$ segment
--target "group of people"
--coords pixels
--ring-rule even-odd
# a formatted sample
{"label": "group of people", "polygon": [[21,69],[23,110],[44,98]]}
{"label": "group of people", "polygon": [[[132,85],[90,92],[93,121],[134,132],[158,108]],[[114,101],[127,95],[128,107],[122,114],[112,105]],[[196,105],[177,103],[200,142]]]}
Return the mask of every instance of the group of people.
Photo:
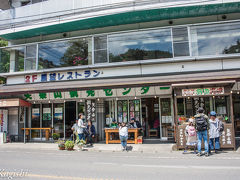
{"label": "group of people", "polygon": [[[196,147],[198,151],[197,155],[200,156],[205,155],[206,156],[210,156],[215,149],[215,153],[218,153],[220,149],[220,138],[221,134],[224,129],[224,126],[222,122],[216,117],[216,112],[211,110],[210,115],[210,120],[207,115],[204,114],[204,109],[200,107],[198,110],[198,112],[194,117],[194,119],[192,118],[189,119],[189,123],[185,130],[185,134],[187,139],[186,145],[184,153],[186,153],[189,146],[194,146],[194,151],[196,154]],[[203,154],[201,150],[202,148],[202,138],[204,142],[205,153]],[[209,142],[208,140],[209,137]]]}
{"label": "group of people", "polygon": [[84,140],[86,140],[88,144],[93,145],[93,138],[95,138],[96,134],[95,126],[92,123],[92,121],[88,121],[86,126],[86,122],[85,124],[83,120],[83,115],[81,114],[79,114],[79,118],[75,120],[77,121],[75,123],[71,128],[73,132],[72,136],[72,140],[74,139],[78,139],[75,136],[75,134],[77,134],[79,138],[79,141]]}

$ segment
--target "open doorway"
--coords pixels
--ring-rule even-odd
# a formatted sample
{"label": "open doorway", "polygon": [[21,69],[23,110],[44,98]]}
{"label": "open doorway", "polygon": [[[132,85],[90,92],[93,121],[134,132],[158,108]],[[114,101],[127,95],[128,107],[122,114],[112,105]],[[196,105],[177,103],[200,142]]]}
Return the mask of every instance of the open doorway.
{"label": "open doorway", "polygon": [[159,139],[160,137],[160,129],[159,110],[159,99],[157,98],[143,98],[141,102],[142,102],[142,124],[144,133],[144,137],[147,139]]}
{"label": "open doorway", "polygon": [[65,136],[66,138],[70,138],[72,133],[71,127],[72,127],[75,122],[76,118],[76,102],[74,101],[68,101],[70,102],[65,102]]}

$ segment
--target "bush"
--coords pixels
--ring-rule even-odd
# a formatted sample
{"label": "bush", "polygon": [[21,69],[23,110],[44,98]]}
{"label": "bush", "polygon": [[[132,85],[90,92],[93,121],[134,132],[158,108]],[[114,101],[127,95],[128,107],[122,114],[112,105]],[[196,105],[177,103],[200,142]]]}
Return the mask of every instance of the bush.
{"label": "bush", "polygon": [[65,148],[68,150],[72,150],[74,146],[74,142],[69,140],[65,142]]}
{"label": "bush", "polygon": [[54,141],[55,140],[58,140],[60,138],[60,134],[58,133],[53,133],[52,137]]}

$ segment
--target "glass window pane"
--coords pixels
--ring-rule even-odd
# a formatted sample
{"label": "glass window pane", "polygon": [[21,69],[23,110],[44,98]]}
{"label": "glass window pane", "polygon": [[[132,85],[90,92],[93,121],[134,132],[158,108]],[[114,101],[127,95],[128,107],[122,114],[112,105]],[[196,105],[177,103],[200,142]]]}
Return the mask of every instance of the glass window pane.
{"label": "glass window pane", "polygon": [[20,48],[16,48],[15,51],[15,70],[16,72],[20,71],[24,71],[24,54],[25,48],[23,47],[18,47]]}
{"label": "glass window pane", "polygon": [[43,69],[54,68],[72,66],[84,65],[88,65],[88,41],[85,37],[81,39],[73,40],[47,43],[39,44],[39,69]]}
{"label": "glass window pane", "polygon": [[[40,106],[39,104],[36,104],[32,105],[32,111],[31,126],[33,128],[40,128]],[[40,130],[31,130],[31,137],[34,138],[40,138]]]}
{"label": "glass window pane", "polygon": [[24,63],[25,51],[25,47],[24,46],[20,47],[17,47],[5,49],[9,51],[11,61],[15,61],[15,65],[13,62],[12,67],[9,67],[15,72],[24,71]]}
{"label": "glass window pane", "polygon": [[5,49],[0,49],[0,73],[5,73],[9,72],[10,68],[10,55],[9,51],[3,50]]}
{"label": "glass window pane", "polygon": [[43,107],[42,114],[42,127],[48,128],[46,127],[52,127],[52,104],[43,104],[42,107]]}
{"label": "glass window pane", "polygon": [[31,46],[26,46],[26,58],[31,58],[36,57],[36,45],[29,45]]}
{"label": "glass window pane", "polygon": [[193,54],[194,56],[213,55],[227,54],[240,53],[240,23],[229,24],[225,23],[227,24],[210,25],[204,26],[199,26],[191,27],[191,32],[192,48]]}
{"label": "glass window pane", "polygon": [[179,28],[174,28],[172,29],[173,35],[173,41],[175,42],[179,42],[188,41],[188,32],[187,27],[183,27]]}
{"label": "glass window pane", "polygon": [[25,68],[26,72],[28,70],[35,70],[36,68],[36,58],[27,58],[29,59],[25,59]]}
{"label": "glass window pane", "polygon": [[188,42],[185,42],[181,43],[175,43],[173,44],[174,48],[174,55],[175,57],[184,56],[189,56],[189,44]]}
{"label": "glass window pane", "polygon": [[121,34],[122,35],[113,35],[109,36],[108,40],[109,46],[108,44],[109,50],[109,61],[112,62],[117,62],[130,61],[141,60],[154,59],[169,58],[173,57],[172,54],[172,49],[171,34],[170,29],[165,29],[163,30],[157,30],[137,32]]}
{"label": "glass window pane", "polygon": [[173,35],[173,39],[174,55],[175,57],[184,56],[188,56],[190,55],[189,50],[188,33],[187,27],[182,27],[180,28],[174,28],[172,29]]}
{"label": "glass window pane", "polygon": [[60,138],[63,138],[64,136],[64,104],[62,103],[58,103],[60,104],[54,104],[53,114],[54,113],[53,124],[54,132],[52,133],[56,133],[60,135]]}
{"label": "glass window pane", "polygon": [[107,58],[107,50],[97,50],[99,51],[95,51],[94,54],[95,63],[104,63],[108,61]]}
{"label": "glass window pane", "polygon": [[94,37],[94,49],[96,50],[103,49],[107,49],[107,36],[100,36],[98,37]]}

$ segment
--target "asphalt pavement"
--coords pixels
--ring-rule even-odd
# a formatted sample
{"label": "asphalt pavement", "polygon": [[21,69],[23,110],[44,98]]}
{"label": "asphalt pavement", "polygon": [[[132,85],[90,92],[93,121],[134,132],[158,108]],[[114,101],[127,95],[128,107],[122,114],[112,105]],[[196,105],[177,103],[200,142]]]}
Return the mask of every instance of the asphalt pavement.
{"label": "asphalt pavement", "polygon": [[46,180],[56,179],[63,180],[111,180],[153,180],[157,179],[170,180],[174,179],[181,180],[191,179],[198,180],[209,179],[214,180],[239,179],[240,171],[240,154],[232,151],[224,152],[207,157],[198,157],[194,154],[183,154],[179,151],[173,152],[152,153],[130,152],[101,152],[75,151],[44,150],[30,149],[6,148],[2,147],[0,149],[0,179],[11,179],[10,176],[14,179],[35,180],[35,179]]}

